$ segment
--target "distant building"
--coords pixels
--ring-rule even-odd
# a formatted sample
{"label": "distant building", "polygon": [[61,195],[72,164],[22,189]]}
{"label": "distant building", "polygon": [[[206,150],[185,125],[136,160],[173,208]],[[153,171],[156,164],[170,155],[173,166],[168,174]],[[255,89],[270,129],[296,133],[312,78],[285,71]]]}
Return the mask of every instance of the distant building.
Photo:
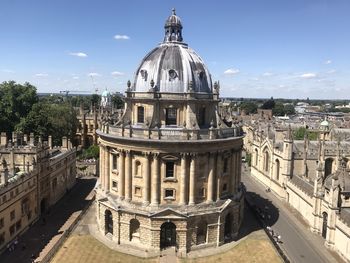
{"label": "distant building", "polygon": [[62,138],[62,147],[52,147],[52,139],[50,135],[48,142],[43,142],[41,138],[36,139],[32,133],[29,137],[13,133],[11,140],[7,138],[6,133],[1,133],[0,150],[0,226],[0,250],[2,249],[17,236],[24,231],[53,205],[75,184],[76,166],[75,168],[76,153],[67,138]]}

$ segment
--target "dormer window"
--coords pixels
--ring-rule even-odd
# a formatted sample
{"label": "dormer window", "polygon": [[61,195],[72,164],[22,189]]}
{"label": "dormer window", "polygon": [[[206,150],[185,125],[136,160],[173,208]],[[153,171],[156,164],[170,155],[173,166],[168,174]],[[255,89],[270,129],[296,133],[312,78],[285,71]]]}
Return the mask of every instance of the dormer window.
{"label": "dormer window", "polygon": [[142,79],[145,79],[143,80],[147,81],[147,77],[148,75],[147,70],[141,70],[140,72]]}
{"label": "dormer window", "polygon": [[204,72],[202,71],[201,70],[198,74],[199,79],[202,80],[204,76]]}
{"label": "dormer window", "polygon": [[169,81],[175,80],[178,76],[177,72],[173,69],[170,69],[168,73],[169,73]]}
{"label": "dormer window", "polygon": [[144,107],[140,106],[138,106],[137,109],[137,122],[140,123],[144,123]]}
{"label": "dormer window", "polygon": [[175,108],[167,108],[166,111],[166,125],[177,125],[177,109]]}

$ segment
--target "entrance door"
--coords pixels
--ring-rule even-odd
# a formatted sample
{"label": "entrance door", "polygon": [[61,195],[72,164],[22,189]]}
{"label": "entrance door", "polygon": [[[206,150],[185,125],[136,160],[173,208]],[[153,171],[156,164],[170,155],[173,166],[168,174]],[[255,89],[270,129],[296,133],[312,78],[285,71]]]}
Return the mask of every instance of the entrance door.
{"label": "entrance door", "polygon": [[167,223],[163,223],[161,227],[160,238],[160,247],[163,248],[164,248],[172,246],[176,246],[176,227],[174,223],[170,222],[165,222]]}

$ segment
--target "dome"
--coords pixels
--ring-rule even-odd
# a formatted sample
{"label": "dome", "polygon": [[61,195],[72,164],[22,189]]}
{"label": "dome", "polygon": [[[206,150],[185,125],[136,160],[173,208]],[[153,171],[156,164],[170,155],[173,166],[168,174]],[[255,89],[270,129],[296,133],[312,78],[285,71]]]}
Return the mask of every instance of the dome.
{"label": "dome", "polygon": [[160,92],[169,93],[181,93],[190,92],[212,93],[212,83],[211,76],[206,66],[198,54],[186,44],[182,42],[182,26],[180,18],[175,13],[173,9],[173,14],[166,20],[165,27],[165,33],[164,42],[150,52],[146,56],[142,61],[135,74],[135,81],[133,91],[138,92],[147,92],[153,88]]}
{"label": "dome", "polygon": [[103,92],[101,96],[104,97],[109,97],[110,96],[110,92],[107,90],[103,91]]}
{"label": "dome", "polygon": [[322,121],[320,125],[323,127],[328,127],[329,126],[329,122],[327,120],[323,120],[325,121]]}

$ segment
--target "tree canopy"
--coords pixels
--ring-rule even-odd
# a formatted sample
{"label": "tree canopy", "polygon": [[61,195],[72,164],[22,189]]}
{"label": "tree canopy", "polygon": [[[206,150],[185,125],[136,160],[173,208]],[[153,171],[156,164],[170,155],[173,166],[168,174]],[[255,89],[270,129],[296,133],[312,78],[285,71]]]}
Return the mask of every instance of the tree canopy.
{"label": "tree canopy", "polygon": [[303,140],[306,134],[308,139],[312,141],[313,141],[317,140],[318,136],[318,133],[313,131],[311,131],[304,127],[299,127],[298,129],[294,130],[293,135],[293,139],[298,140]]}
{"label": "tree canopy", "polygon": [[247,114],[253,114],[257,112],[257,108],[258,108],[256,103],[249,101],[244,101],[246,102],[242,102],[240,105],[241,110],[245,112]]}
{"label": "tree canopy", "polygon": [[261,107],[261,109],[273,109],[275,106],[275,102],[272,96],[269,100],[265,101]]}
{"label": "tree canopy", "polygon": [[38,97],[36,92],[36,88],[27,82],[22,85],[17,83],[14,81],[8,81],[0,84],[0,131],[11,133],[14,129],[16,124],[20,122],[21,118],[23,118],[31,111],[32,105],[38,102]]}

